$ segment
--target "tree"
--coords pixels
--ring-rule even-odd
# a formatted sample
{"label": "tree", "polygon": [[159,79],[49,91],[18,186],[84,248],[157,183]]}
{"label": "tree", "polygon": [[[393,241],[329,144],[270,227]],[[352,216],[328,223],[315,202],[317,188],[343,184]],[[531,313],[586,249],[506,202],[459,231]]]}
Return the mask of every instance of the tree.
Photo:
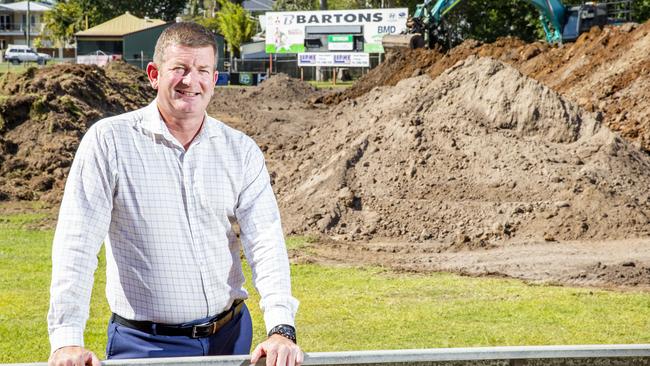
{"label": "tree", "polygon": [[156,18],[168,21],[173,21],[177,15],[181,14],[189,0],[142,0],[138,1],[128,0],[113,0],[109,1],[101,0],[90,0],[100,6],[103,14],[104,21],[108,20],[123,14],[128,11],[132,14],[141,18],[147,16],[151,18]]}
{"label": "tree", "polygon": [[632,14],[633,20],[642,23],[650,19],[650,0],[634,0],[632,6]]}
{"label": "tree", "polygon": [[[518,0],[466,0],[459,3],[443,16],[441,24],[436,35],[438,42],[447,47],[452,47],[467,39],[473,39],[485,42],[492,42],[500,37],[511,36],[516,37],[528,42],[545,38],[544,31],[539,20],[540,12],[531,2]],[[565,0],[564,4],[569,5],[575,0]]]}
{"label": "tree", "polygon": [[72,42],[74,33],[94,26],[123,14],[128,11],[135,16],[142,17],[158,18],[168,21],[174,20],[176,16],[182,12],[188,0],[143,0],[139,1],[127,0],[64,0],[58,2],[52,9],[44,14],[45,27],[52,39],[62,45]]}
{"label": "tree", "polygon": [[226,0],[218,0],[221,8],[216,17],[220,32],[224,37],[228,45],[228,49],[232,55],[239,55],[239,47],[245,42],[251,39],[255,32],[255,23],[243,7]]}
{"label": "tree", "polygon": [[217,19],[217,17],[198,17],[194,19],[195,22],[216,33],[220,33],[219,23]]}
{"label": "tree", "polygon": [[517,0],[504,0],[500,1],[486,0],[469,0],[461,3],[448,14],[446,20],[458,23],[462,21],[462,39],[471,38],[487,42],[492,42],[502,36],[514,36],[527,41],[532,41],[541,37],[540,31],[544,31],[539,26],[539,12],[530,2]]}
{"label": "tree", "polygon": [[[318,10],[318,0],[276,0],[273,5],[273,11],[290,11],[313,10]],[[351,9],[355,7],[350,7]]]}
{"label": "tree", "polygon": [[90,0],[69,0],[58,2],[52,9],[44,14],[44,20],[46,31],[50,37],[60,46],[71,43],[76,32],[86,29],[87,22],[89,27],[94,25],[100,22],[99,10]]}

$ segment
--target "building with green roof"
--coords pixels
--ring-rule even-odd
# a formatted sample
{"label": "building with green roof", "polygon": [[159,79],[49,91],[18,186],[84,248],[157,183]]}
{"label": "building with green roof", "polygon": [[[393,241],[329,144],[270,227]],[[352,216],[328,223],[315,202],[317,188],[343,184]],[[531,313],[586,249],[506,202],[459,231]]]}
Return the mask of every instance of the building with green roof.
{"label": "building with green roof", "polygon": [[[136,66],[144,68],[152,60],[156,41],[164,29],[174,22],[166,22],[160,19],[140,18],[126,12],[126,13],[89,29],[75,33],[78,56],[102,54],[111,55],[118,55],[127,62]],[[223,36],[215,34],[218,48],[218,70],[223,71],[224,40]]]}

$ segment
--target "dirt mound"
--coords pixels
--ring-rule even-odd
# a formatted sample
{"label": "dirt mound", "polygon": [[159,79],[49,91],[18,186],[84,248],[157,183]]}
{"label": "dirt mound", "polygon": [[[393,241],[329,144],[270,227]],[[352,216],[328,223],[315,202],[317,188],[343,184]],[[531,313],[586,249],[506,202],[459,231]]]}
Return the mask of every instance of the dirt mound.
{"label": "dirt mound", "polygon": [[7,74],[0,82],[0,164],[0,199],[43,200],[57,202],[60,198],[67,174],[80,139],[91,124],[103,117],[120,113],[143,106],[153,98],[154,94],[143,72],[124,63],[113,63],[105,69],[96,66],[61,64],[39,69],[33,68],[20,75]]}
{"label": "dirt mound", "polygon": [[376,88],[354,100],[347,100],[338,105],[320,125],[311,129],[296,149],[293,159],[301,163],[289,174],[279,174],[275,186],[284,215],[285,229],[295,233],[322,233],[351,240],[385,238],[442,243],[449,249],[485,247],[495,242],[511,239],[559,240],[623,238],[649,234],[650,197],[647,188],[650,183],[650,158],[605,128],[601,128],[598,115],[584,111],[552,90],[503,63],[487,58],[470,57],[445,71],[434,81],[427,75],[401,81],[396,86]]}
{"label": "dirt mound", "polygon": [[237,87],[217,88],[212,102],[208,107],[208,113],[251,136],[265,153],[266,161],[272,180],[279,176],[290,175],[304,162],[294,159],[304,145],[305,137],[313,127],[322,123],[325,119],[320,113],[327,115],[328,107],[318,104],[313,104],[309,102],[328,92],[316,90],[307,83],[291,78],[284,74],[278,74],[272,76],[256,87]]}
{"label": "dirt mound", "polygon": [[567,61],[551,75],[546,76],[542,81],[589,110],[603,112],[605,124],[614,130],[620,131],[623,136],[650,151],[650,88],[646,88],[650,81],[650,21],[640,26],[631,25],[601,29],[596,28],[579,39],[583,43],[578,43],[569,48],[562,58]]}
{"label": "dirt mound", "polygon": [[406,50],[399,52],[391,52],[386,55],[386,59],[377,67],[371,70],[351,87],[339,93],[333,94],[323,98],[322,102],[329,104],[337,103],[350,98],[355,98],[364,94],[378,86],[393,86],[403,79],[428,74],[433,80],[444,71],[458,62],[470,56],[484,56],[505,61],[510,61],[514,59],[519,59],[518,53],[526,44],[517,38],[504,37],[491,44],[483,44],[474,40],[469,40],[445,53],[437,49],[429,50],[424,49]]}
{"label": "dirt mound", "polygon": [[258,88],[251,93],[251,98],[268,98],[277,99],[285,101],[303,101],[307,97],[311,95],[316,90],[311,85],[305,82],[292,78],[285,74],[275,74],[261,83]]}
{"label": "dirt mound", "polygon": [[580,36],[576,42],[553,47],[541,42],[527,44],[517,39],[505,38],[489,44],[481,44],[471,39],[444,54],[437,50],[414,50],[388,55],[386,61],[370,72],[350,89],[323,99],[325,103],[338,103],[346,99],[358,97],[378,86],[394,85],[400,80],[426,73],[433,79],[456,62],[471,56],[488,56],[514,66],[524,74],[540,81],[587,110],[602,113],[604,124],[616,131],[620,131],[624,137],[650,151],[650,88],[646,87],[650,81],[650,60],[647,56],[650,52],[650,21],[640,25],[631,23],[621,26],[600,28],[596,27]]}

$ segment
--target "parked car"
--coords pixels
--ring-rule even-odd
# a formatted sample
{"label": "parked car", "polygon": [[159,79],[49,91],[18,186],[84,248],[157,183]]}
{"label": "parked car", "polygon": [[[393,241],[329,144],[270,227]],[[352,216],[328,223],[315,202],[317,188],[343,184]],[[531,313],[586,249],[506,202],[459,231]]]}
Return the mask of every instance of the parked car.
{"label": "parked car", "polygon": [[22,62],[35,62],[40,65],[44,65],[51,59],[50,55],[43,53],[39,53],[35,51],[31,48],[25,45],[9,45],[8,49],[4,52],[4,60],[13,64],[18,64]]}

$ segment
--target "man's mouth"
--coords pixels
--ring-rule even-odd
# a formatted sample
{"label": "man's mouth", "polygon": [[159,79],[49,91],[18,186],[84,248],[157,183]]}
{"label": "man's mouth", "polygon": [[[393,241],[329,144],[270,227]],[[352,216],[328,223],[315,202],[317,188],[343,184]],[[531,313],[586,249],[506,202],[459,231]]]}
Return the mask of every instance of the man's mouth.
{"label": "man's mouth", "polygon": [[185,91],[181,90],[176,90],[176,92],[184,96],[190,96],[188,97],[197,96],[201,94],[197,92],[195,92]]}

